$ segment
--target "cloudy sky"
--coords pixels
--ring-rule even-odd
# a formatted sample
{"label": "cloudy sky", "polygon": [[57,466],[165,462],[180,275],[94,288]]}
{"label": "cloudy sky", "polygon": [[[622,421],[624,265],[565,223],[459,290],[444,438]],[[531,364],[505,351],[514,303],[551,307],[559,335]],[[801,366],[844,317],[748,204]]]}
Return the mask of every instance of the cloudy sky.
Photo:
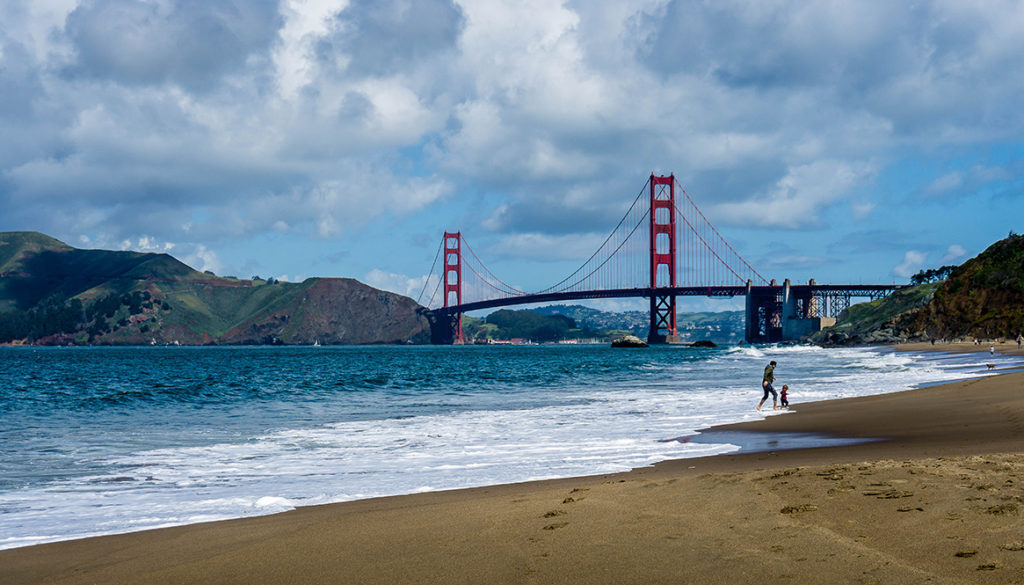
{"label": "cloudy sky", "polygon": [[532,291],[558,281],[591,255],[652,173],[672,173],[732,245],[765,276],[838,283],[904,282],[919,269],[961,262],[1024,225],[1024,8],[1019,1],[949,2],[558,0],[0,0],[0,231],[41,230],[76,247],[168,252],[198,269],[245,277],[345,276],[416,297],[445,229],[460,230],[494,273]]}

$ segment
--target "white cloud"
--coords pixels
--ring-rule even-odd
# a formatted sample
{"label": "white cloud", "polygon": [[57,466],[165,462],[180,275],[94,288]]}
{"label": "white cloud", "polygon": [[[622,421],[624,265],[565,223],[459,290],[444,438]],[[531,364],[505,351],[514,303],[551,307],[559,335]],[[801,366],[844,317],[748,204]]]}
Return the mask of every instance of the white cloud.
{"label": "white cloud", "polygon": [[[379,269],[373,269],[363,277],[364,282],[375,288],[396,293],[417,300],[421,292],[425,290],[424,296],[429,297],[432,293],[434,287],[424,287],[428,279],[427,275],[412,277]],[[429,302],[429,298],[425,298],[420,301],[424,303]],[[436,284],[436,277],[432,280]]]}
{"label": "white cloud", "polygon": [[[0,6],[0,17],[14,25],[9,27],[2,27],[4,31],[31,49],[34,58],[42,62],[63,49],[55,41],[55,34],[63,25],[68,15],[79,4],[80,0],[38,0],[22,4],[11,3],[10,10]],[[23,20],[12,10],[18,5],[25,10]]]}
{"label": "white cloud", "polygon": [[877,206],[877,204],[872,202],[863,202],[859,203],[852,203],[851,210],[854,218],[858,220],[866,219],[874,210]]}
{"label": "white cloud", "polygon": [[964,174],[958,171],[953,171],[935,179],[925,189],[925,193],[931,195],[941,195],[959,188],[964,184]]}
{"label": "white cloud", "polygon": [[[907,180],[905,191],[929,197],[1019,192],[1020,163],[1005,160],[956,169],[940,157],[1019,145],[1024,128],[1018,105],[1024,77],[1007,74],[1024,68],[1018,33],[1024,28],[1024,6],[1013,1],[884,3],[698,2],[639,0],[616,2],[458,0],[455,4],[354,0],[283,0],[278,3],[44,0],[0,3],[0,205],[6,223],[73,237],[86,232],[94,242],[191,242],[213,248],[216,239],[252,237],[269,230],[293,238],[337,238],[370,223],[426,217],[434,210],[448,219],[461,213],[506,237],[495,253],[586,258],[589,235],[562,237],[571,232],[597,233],[650,171],[675,172],[715,223],[775,229],[822,228],[829,211],[875,221],[894,198],[870,188],[904,158],[921,159],[941,176]],[[186,25],[210,17],[225,34],[210,36]],[[107,26],[125,26],[134,50],[117,35],[102,35]]]}
{"label": "white cloud", "polygon": [[278,281],[285,282],[300,282],[304,281],[307,277],[306,275],[299,273],[301,274],[297,274],[289,276],[288,274],[282,274],[275,277]]}
{"label": "white cloud", "polygon": [[733,224],[776,228],[795,229],[822,225],[819,214],[825,207],[841,198],[855,186],[873,176],[873,167],[865,163],[852,163],[844,161],[824,160],[788,168],[788,173],[762,196],[746,201],[716,205],[713,211],[716,217]]}
{"label": "white cloud", "polygon": [[940,263],[944,265],[953,262],[958,262],[967,256],[968,252],[964,247],[958,244],[953,244],[948,247],[947,250]]}
{"label": "white cloud", "polygon": [[347,228],[357,226],[378,215],[388,212],[399,214],[414,213],[450,193],[450,187],[444,180],[434,177],[413,177],[402,179],[386,173],[378,173],[372,168],[368,168],[362,175],[350,174],[347,180],[337,179],[325,179],[308,191],[294,193],[289,197],[273,197],[266,200],[268,217],[290,218],[289,223],[314,222],[319,236],[326,238],[338,235]]}
{"label": "white cloud", "polygon": [[205,245],[200,244],[193,247],[191,251],[180,257],[180,260],[189,266],[201,272],[210,271],[216,274],[223,276],[224,265],[213,250],[208,249]]}
{"label": "white cloud", "polygon": [[129,250],[141,252],[145,252],[166,253],[175,248],[176,244],[171,242],[161,242],[156,239],[149,236],[141,236],[133,245],[131,241],[126,240],[122,246],[122,250]]}
{"label": "white cloud", "polygon": [[975,165],[964,171],[952,171],[935,179],[922,190],[926,197],[941,197],[952,194],[962,193],[966,195],[972,195],[997,181],[1010,181],[1014,179],[1013,174],[1009,169],[997,166]]}
{"label": "white cloud", "polygon": [[913,250],[905,252],[903,262],[893,268],[891,274],[898,277],[908,278],[919,272],[927,258],[927,254]]}
{"label": "white cloud", "polygon": [[803,254],[791,254],[789,255],[771,255],[766,260],[759,263],[759,267],[766,270],[803,269],[819,267],[829,262],[828,257]]}
{"label": "white cloud", "polygon": [[361,94],[367,97],[372,105],[372,113],[367,121],[366,134],[376,142],[404,145],[416,143],[423,135],[442,129],[444,122],[444,117],[432,112],[428,106],[422,103],[414,88],[409,87],[403,80],[393,78],[385,80],[366,80],[358,88]]}
{"label": "white cloud", "polygon": [[293,98],[301,89],[314,81],[316,70],[316,63],[313,57],[317,41],[325,36],[329,31],[329,19],[342,10],[348,4],[348,0],[285,0],[281,5],[281,13],[284,19],[284,24],[279,33],[280,41],[273,54],[273,62],[275,66],[277,87],[284,98]]}
{"label": "white cloud", "polygon": [[[527,258],[543,261],[570,260],[577,260],[581,263],[591,256],[603,243],[607,235],[585,234],[576,234],[561,236],[554,236],[538,233],[519,233],[503,237],[493,245],[489,246],[488,253],[494,257],[508,257]],[[482,259],[485,263],[488,259]]]}

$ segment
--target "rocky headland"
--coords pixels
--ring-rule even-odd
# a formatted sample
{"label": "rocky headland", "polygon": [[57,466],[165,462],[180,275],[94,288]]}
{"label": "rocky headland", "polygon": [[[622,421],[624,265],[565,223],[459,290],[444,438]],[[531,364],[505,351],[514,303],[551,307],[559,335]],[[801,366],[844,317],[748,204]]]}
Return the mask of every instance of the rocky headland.
{"label": "rocky headland", "polygon": [[808,336],[809,342],[825,345],[893,344],[908,342],[929,342],[933,340],[1012,339],[1024,331],[1024,236],[1011,233],[1008,237],[993,244],[982,253],[952,270],[947,279],[941,282],[923,284],[897,292],[883,299],[852,306],[840,316],[837,325]]}
{"label": "rocky headland", "polygon": [[0,232],[0,343],[41,345],[252,344],[368,344],[429,343],[430,326],[422,308],[407,297],[376,289],[350,278],[311,278],[297,284],[255,277],[247,280],[199,272],[167,254],[77,249],[43,234],[32,232]]}

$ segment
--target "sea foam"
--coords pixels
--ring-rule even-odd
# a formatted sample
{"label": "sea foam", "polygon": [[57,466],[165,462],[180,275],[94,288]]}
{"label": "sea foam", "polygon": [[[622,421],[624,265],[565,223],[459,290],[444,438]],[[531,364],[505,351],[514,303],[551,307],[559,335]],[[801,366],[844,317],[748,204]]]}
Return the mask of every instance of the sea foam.
{"label": "sea foam", "polygon": [[[746,346],[720,349],[652,348],[641,352],[581,346],[566,348],[358,348],[197,350],[183,355],[180,350],[85,349],[89,354],[44,352],[42,361],[26,352],[8,351],[4,421],[10,430],[0,436],[4,475],[0,498],[0,549],[58,540],[278,512],[301,506],[389,495],[622,471],[668,459],[735,452],[737,444],[671,440],[717,424],[756,419],[762,369],[769,359],[778,360],[776,389],[788,383],[791,403],[881,393],[987,374],[988,355],[899,353],[859,348],[825,349],[807,346]],[[59,401],[73,381],[56,377],[54,371],[74,372],[65,360],[87,360],[90,374],[78,400]],[[130,392],[131,385],[149,386],[159,380],[160,392]],[[1000,366],[1018,363],[1016,358],[996,356]],[[124,401],[125,394],[148,398]],[[103,401],[112,392],[120,399]]]}

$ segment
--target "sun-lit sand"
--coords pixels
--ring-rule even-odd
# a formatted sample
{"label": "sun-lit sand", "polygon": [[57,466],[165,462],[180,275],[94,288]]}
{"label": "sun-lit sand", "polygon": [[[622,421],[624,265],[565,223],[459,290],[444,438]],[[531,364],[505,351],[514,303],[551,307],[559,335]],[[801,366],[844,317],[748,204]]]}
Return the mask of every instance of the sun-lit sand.
{"label": "sun-lit sand", "polygon": [[[405,496],[306,508],[277,515],[36,546],[0,552],[0,583],[48,583],[358,583],[362,584],[665,583],[1024,583],[1024,372],[1006,374],[880,396],[794,405],[794,413],[719,429],[767,432],[805,432],[885,440],[838,447],[752,453],[666,462],[627,473]],[[989,346],[929,344],[896,348],[986,352]],[[1017,353],[1016,344],[1003,343],[996,350]]]}

